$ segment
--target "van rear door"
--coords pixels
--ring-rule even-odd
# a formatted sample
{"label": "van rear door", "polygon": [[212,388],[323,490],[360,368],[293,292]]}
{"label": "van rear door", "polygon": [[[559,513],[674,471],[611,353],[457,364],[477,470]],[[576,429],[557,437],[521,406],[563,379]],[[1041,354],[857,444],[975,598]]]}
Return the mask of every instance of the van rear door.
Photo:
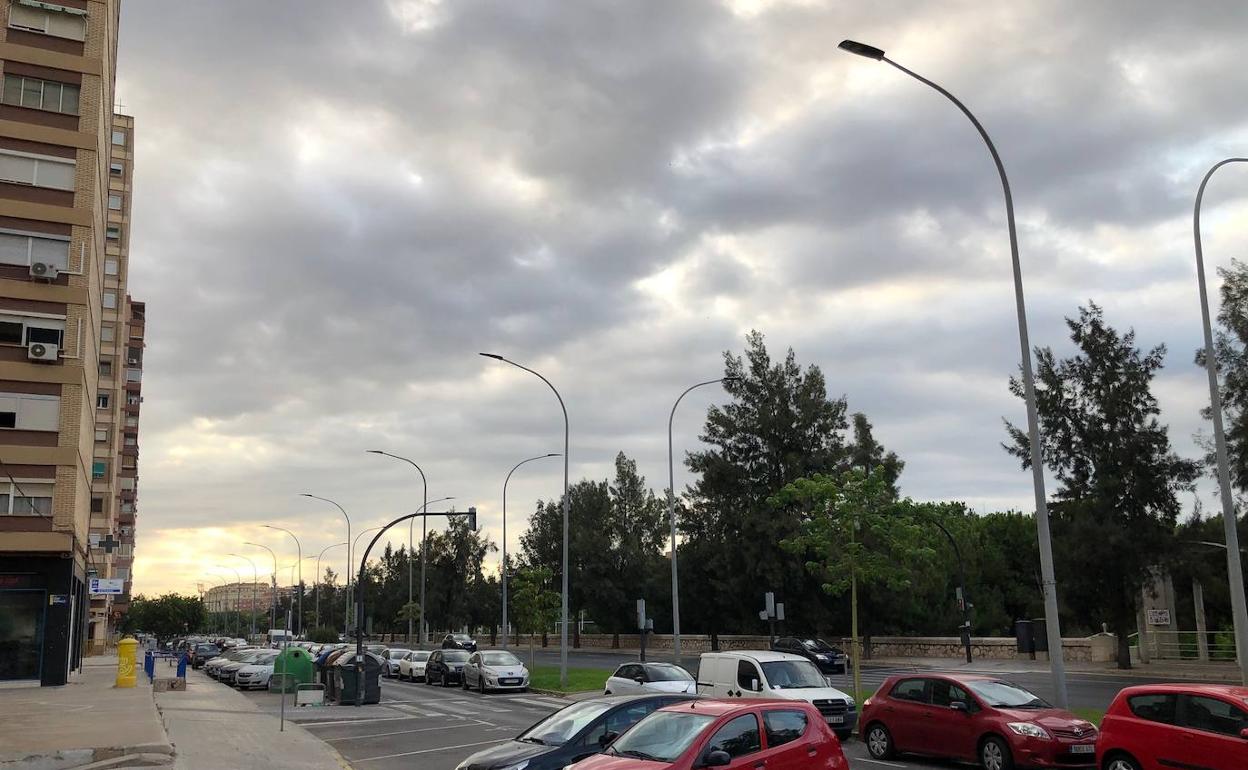
{"label": "van rear door", "polygon": [[726,696],[729,683],[724,680],[723,675],[726,662],[723,655],[707,653],[700,656],[697,680],[697,691],[699,695],[722,698]]}

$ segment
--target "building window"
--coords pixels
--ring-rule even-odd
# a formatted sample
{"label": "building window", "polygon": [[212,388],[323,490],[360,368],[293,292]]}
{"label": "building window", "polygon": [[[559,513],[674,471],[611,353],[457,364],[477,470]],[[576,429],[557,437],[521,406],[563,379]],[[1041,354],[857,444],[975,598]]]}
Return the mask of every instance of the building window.
{"label": "building window", "polygon": [[99,375],[103,377],[112,377],[112,361],[107,359],[101,359],[99,362]]}
{"label": "building window", "polygon": [[133,447],[137,446],[137,437],[133,436],[127,435],[124,440],[124,445],[128,447]]}
{"label": "building window", "polygon": [[131,394],[127,396],[127,406],[139,406],[142,402],[142,397],[138,395]]}
{"label": "building window", "polygon": [[19,481],[15,483],[0,484],[0,514],[9,515],[39,515],[50,516],[52,512],[52,484],[35,481]]}
{"label": "building window", "polygon": [[34,78],[5,74],[1,100],[6,104],[73,115],[77,115],[79,111],[79,86]]}
{"label": "building window", "polygon": [[116,309],[117,305],[117,292],[107,291],[102,294],[103,302],[103,307],[106,309]]}
{"label": "building window", "polygon": [[97,395],[97,409],[107,409],[110,407],[111,399],[111,391],[100,391]]}
{"label": "building window", "polygon": [[126,146],[126,131],[114,130],[112,133],[112,144],[119,146]]}
{"label": "building window", "polygon": [[95,432],[95,441],[100,443],[107,442],[108,438],[108,429],[96,429]]}
{"label": "building window", "polygon": [[142,380],[142,372],[140,369],[128,368],[126,371],[126,382],[131,383],[140,383]]}
{"label": "building window", "polygon": [[105,275],[112,276],[118,275],[119,269],[119,264],[118,260],[112,259],[105,259]]}
{"label": "building window", "polygon": [[57,346],[58,348],[63,347],[63,329],[35,326],[28,323],[26,326],[27,344],[39,343],[53,345]]}
{"label": "building window", "polygon": [[137,465],[134,457],[128,455],[122,457],[122,468],[128,470],[135,469]]}
{"label": "building window", "polygon": [[106,342],[112,342],[115,338],[115,328],[111,325],[101,325],[101,341]]}
{"label": "building window", "polygon": [[110,225],[106,227],[106,238],[109,240],[120,240],[121,236],[121,226]]}
{"label": "building window", "polygon": [[10,6],[9,27],[32,32],[84,42],[86,34],[85,11],[57,6],[50,8],[37,8],[22,4],[14,3]]}
{"label": "building window", "polygon": [[102,461],[98,460],[93,462],[92,473],[93,479],[102,479],[107,475],[108,465],[107,461]]}
{"label": "building window", "polygon": [[124,580],[129,578],[129,568],[118,567],[114,569],[114,573],[113,577],[116,579],[122,579]]}
{"label": "building window", "polygon": [[138,417],[130,416],[125,419],[125,427],[137,428],[139,424]]}
{"label": "building window", "polygon": [[15,231],[0,231],[0,263],[26,266],[36,262],[48,264],[60,270],[67,270],[70,244],[69,239],[33,235]]}
{"label": "building window", "polygon": [[142,348],[130,346],[127,350],[127,362],[129,365],[136,366],[141,365],[142,361]]}
{"label": "building window", "polygon": [[108,209],[116,211],[122,211],[122,196],[117,194],[110,194],[108,197]]}
{"label": "building window", "polygon": [[93,496],[91,499],[91,505],[90,509],[91,513],[104,513],[104,498],[99,496]]}
{"label": "building window", "polygon": [[19,345],[28,345],[32,343],[42,343],[62,347],[64,321],[37,317],[26,317],[6,314],[0,316],[0,343]]}
{"label": "building window", "polygon": [[19,321],[0,320],[0,343],[16,345],[21,345],[24,338],[24,325]]}
{"label": "building window", "polygon": [[21,184],[74,191],[75,183],[75,161],[8,150],[0,150],[0,180]]}
{"label": "building window", "polygon": [[124,164],[120,162],[111,162],[109,169],[110,175],[121,176],[124,174]]}
{"label": "building window", "polygon": [[11,428],[22,430],[56,432],[59,428],[59,416],[60,396],[8,393],[0,393],[0,427]]}

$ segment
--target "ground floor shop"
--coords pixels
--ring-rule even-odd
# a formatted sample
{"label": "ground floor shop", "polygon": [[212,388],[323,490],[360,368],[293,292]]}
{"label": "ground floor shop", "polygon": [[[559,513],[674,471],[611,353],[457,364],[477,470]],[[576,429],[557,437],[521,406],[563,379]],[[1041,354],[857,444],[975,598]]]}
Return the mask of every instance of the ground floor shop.
{"label": "ground floor shop", "polygon": [[68,554],[0,554],[0,682],[37,681],[44,686],[65,685],[70,673],[80,668],[83,644],[86,637],[89,602],[84,564]]}

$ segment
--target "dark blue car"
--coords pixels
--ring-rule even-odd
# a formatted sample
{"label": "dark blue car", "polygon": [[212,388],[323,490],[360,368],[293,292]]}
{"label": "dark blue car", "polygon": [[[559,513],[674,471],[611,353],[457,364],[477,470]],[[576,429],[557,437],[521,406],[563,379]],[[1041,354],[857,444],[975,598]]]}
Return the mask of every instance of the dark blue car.
{"label": "dark blue car", "polygon": [[601,697],[572,704],[550,715],[508,742],[477,752],[459,764],[456,770],[497,770],[510,767],[527,760],[526,770],[561,770],[566,766],[601,752],[613,739],[656,709],[675,703],[692,699],[696,696],[673,694],[648,694],[642,695]]}

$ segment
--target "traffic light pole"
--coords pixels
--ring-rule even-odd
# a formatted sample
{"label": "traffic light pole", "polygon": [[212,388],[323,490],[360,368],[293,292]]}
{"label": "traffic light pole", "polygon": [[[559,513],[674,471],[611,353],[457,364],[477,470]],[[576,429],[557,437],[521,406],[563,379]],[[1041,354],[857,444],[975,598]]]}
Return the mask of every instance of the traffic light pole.
{"label": "traffic light pole", "polygon": [[397,524],[416,518],[424,518],[438,516],[452,517],[459,516],[466,516],[471,530],[476,531],[476,507],[470,507],[466,513],[450,512],[417,512],[398,517],[380,529],[368,544],[360,561],[356,586],[356,624],[355,633],[357,640],[357,647],[355,657],[356,684],[357,688],[355,706],[362,706],[364,695],[364,664],[363,629],[365,614],[364,584],[366,564],[371,550],[378,541],[389,529]]}

